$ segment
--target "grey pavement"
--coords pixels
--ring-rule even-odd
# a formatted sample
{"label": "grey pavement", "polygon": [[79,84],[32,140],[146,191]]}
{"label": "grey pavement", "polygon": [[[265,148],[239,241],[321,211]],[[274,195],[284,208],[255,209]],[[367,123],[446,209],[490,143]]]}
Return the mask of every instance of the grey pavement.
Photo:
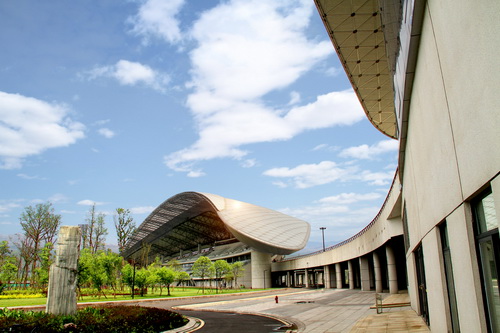
{"label": "grey pavement", "polygon": [[[385,316],[376,314],[376,310],[371,308],[375,303],[375,293],[356,290],[338,289],[323,289],[319,290],[310,290],[282,293],[276,289],[275,294],[257,295],[249,298],[217,301],[195,304],[189,304],[173,307],[174,310],[216,311],[268,315],[275,318],[280,318],[287,322],[295,323],[297,327],[295,332],[326,333],[341,333],[353,331],[357,331],[354,327],[358,321],[371,316],[383,321]],[[385,313],[400,311],[405,318],[414,313],[409,306],[383,309]],[[278,303],[275,302],[275,296],[278,296]],[[402,330],[408,332],[412,330]]]}

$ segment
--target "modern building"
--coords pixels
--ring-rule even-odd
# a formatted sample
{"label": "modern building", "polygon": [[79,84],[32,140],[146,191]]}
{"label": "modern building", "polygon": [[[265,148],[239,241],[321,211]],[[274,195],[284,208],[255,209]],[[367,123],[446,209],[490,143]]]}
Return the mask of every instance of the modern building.
{"label": "modern building", "polygon": [[[206,256],[213,260],[223,259],[229,262],[240,261],[244,263],[245,275],[238,280],[238,285],[244,285],[251,288],[271,287],[271,262],[286,254],[291,254],[304,248],[309,238],[310,228],[308,223],[273,210],[212,194],[193,192],[184,192],[171,197],[154,210],[139,227],[127,243],[122,255],[129,260],[152,262],[159,255],[164,263],[175,258],[189,272],[193,263],[201,256]],[[194,281],[200,280],[193,276]]]}
{"label": "modern building", "polygon": [[273,263],[273,276],[282,285],[295,286],[297,276],[303,275],[307,285],[397,292],[407,288],[413,308],[423,317],[433,332],[500,332],[500,299],[499,290],[500,260],[500,242],[498,228],[500,205],[500,82],[498,71],[500,67],[500,2],[496,0],[473,1],[461,0],[316,0],[318,11],[346,72],[370,121],[383,133],[399,141],[399,167],[392,188],[378,216],[359,234],[325,251],[290,260]]}
{"label": "modern building", "polygon": [[[377,216],[355,236],[325,250],[293,258],[275,256],[294,252],[304,246],[310,229],[304,222],[281,216],[273,224],[285,235],[278,240],[259,230],[265,223],[256,222],[260,213],[241,215],[227,199],[198,193],[180,194],[172,203],[174,213],[163,212],[165,202],[146,220],[125,254],[137,256],[141,241],[151,242],[159,252],[172,247],[181,257],[185,251],[204,251],[199,245],[235,238],[243,244],[239,253],[251,252],[252,286],[267,286],[270,278],[274,286],[340,288],[396,292],[407,290],[414,310],[422,316],[433,332],[500,332],[500,241],[498,228],[500,212],[500,79],[500,0],[315,0],[316,6],[347,75],[369,119],[376,128],[389,137],[399,141],[399,166],[389,193]],[[173,232],[171,240],[160,240],[162,232]],[[174,223],[163,224],[175,214]],[[232,212],[226,216],[222,213],[225,208]],[[195,203],[185,202],[192,195]]]}

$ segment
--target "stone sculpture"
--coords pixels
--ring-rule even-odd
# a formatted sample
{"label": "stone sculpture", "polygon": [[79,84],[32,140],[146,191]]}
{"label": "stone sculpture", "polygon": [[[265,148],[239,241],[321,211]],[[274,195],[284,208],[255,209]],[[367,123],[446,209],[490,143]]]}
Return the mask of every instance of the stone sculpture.
{"label": "stone sculpture", "polygon": [[55,261],[51,266],[49,276],[49,280],[48,295],[46,307],[46,312],[58,315],[70,315],[76,313],[77,305],[77,301],[76,290],[77,284],[78,262],[80,249],[81,231],[79,227],[75,226],[61,226],[58,238]]}

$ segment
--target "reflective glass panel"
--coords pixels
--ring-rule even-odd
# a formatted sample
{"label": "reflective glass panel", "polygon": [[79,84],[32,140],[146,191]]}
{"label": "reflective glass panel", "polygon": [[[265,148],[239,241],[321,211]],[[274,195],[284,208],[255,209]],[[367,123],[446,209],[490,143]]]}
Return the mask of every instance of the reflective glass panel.
{"label": "reflective glass panel", "polygon": [[489,315],[492,328],[494,332],[500,332],[500,300],[498,278],[498,268],[495,259],[494,246],[492,238],[488,238],[480,242],[480,251],[485,287],[486,296],[489,310]]}

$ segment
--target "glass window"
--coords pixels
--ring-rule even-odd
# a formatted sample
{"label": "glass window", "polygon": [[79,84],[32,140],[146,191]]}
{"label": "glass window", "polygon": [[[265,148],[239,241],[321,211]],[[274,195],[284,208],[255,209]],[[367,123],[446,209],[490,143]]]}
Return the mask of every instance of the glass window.
{"label": "glass window", "polygon": [[482,286],[485,299],[485,307],[488,321],[489,331],[493,332],[500,333],[500,304],[499,283],[498,278],[500,274],[500,242],[498,230],[498,221],[496,215],[493,197],[491,190],[477,200],[473,205],[477,234],[476,238],[482,276]]}
{"label": "glass window", "polygon": [[459,319],[458,312],[455,289],[454,281],[452,264],[451,259],[451,253],[449,245],[447,225],[445,221],[444,223],[440,225],[440,229],[442,252],[444,261],[444,265],[448,296],[450,311],[452,330],[452,332],[456,333],[460,332]]}
{"label": "glass window", "polygon": [[490,191],[490,193],[480,200],[476,205],[476,213],[479,230],[479,233],[482,233],[498,228],[498,221],[496,217],[496,213],[493,199],[493,195]]}

